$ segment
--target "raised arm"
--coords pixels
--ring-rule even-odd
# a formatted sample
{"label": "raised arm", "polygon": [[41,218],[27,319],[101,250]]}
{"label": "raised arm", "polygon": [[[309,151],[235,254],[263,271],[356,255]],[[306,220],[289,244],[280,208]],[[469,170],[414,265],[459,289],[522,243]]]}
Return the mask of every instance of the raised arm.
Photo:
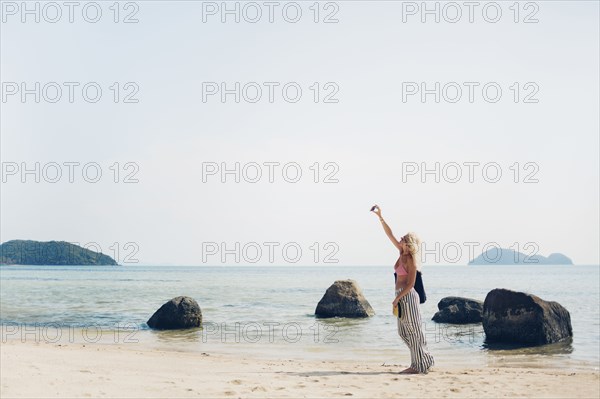
{"label": "raised arm", "polygon": [[395,238],[390,228],[384,220],[381,215],[381,210],[376,204],[372,209],[372,210],[379,218],[381,222],[385,232],[388,237],[392,242],[397,249],[400,250],[400,245],[399,241]]}

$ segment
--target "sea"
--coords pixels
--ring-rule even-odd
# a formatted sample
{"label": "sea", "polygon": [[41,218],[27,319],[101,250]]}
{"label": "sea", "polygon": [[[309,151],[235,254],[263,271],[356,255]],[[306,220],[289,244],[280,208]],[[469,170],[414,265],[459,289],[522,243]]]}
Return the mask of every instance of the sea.
{"label": "sea", "polygon": [[[396,317],[391,313],[394,294],[394,276],[391,266],[141,266],[36,266],[2,265],[0,269],[0,320],[3,343],[12,340],[57,344],[89,344],[127,346],[132,348],[204,353],[222,353],[280,359],[353,360],[377,361],[384,365],[409,365],[409,350],[398,335]],[[600,364],[600,266],[512,265],[459,266],[455,265],[424,265],[422,271],[428,300],[421,307],[428,348],[433,355],[437,366],[486,367],[519,367],[585,369],[598,369]],[[559,343],[528,348],[500,347],[488,344],[481,324],[457,325],[435,323],[431,320],[441,299],[447,296],[458,296],[484,300],[488,292],[495,288],[503,288],[535,294],[545,300],[557,301],[570,312],[574,337]],[[336,280],[354,279],[375,312],[374,316],[360,319],[315,317],[315,309],[328,287]],[[159,307],[172,298],[181,295],[190,296],[198,302],[203,317],[202,327],[185,330],[159,331],[150,329],[145,323]]]}

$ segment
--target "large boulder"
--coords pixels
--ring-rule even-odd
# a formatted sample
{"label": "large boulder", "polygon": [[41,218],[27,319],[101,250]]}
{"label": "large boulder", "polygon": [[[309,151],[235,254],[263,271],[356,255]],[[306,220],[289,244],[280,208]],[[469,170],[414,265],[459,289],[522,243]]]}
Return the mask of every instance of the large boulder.
{"label": "large boulder", "polygon": [[503,289],[494,289],[488,293],[485,299],[483,309],[483,327],[486,334],[486,342],[493,343],[498,342],[532,346],[552,343],[560,341],[573,335],[569,312],[557,302],[545,301],[534,295]]}
{"label": "large boulder", "polygon": [[356,318],[361,318],[373,316],[375,312],[364,296],[356,281],[352,280],[336,280],[326,291],[323,297],[319,302],[315,311],[315,316],[323,318],[339,317]]}
{"label": "large boulder", "polygon": [[438,304],[439,311],[435,313],[432,320],[436,322],[443,323],[461,324],[480,323],[482,320],[483,302],[469,298],[457,297],[452,296],[443,298]]}
{"label": "large boulder", "polygon": [[147,322],[148,326],[155,329],[166,330],[192,328],[201,326],[202,320],[201,310],[198,304],[193,298],[185,296],[178,296],[163,304],[152,316]]}

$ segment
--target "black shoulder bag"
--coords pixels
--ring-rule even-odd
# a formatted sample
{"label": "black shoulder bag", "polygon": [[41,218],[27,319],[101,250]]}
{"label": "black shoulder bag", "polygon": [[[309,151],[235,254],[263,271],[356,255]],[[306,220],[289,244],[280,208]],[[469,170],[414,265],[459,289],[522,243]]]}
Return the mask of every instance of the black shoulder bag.
{"label": "black shoulder bag", "polygon": [[422,304],[426,302],[426,295],[423,283],[422,276],[421,272],[417,270],[415,283],[414,287],[418,294],[420,299],[420,303]]}

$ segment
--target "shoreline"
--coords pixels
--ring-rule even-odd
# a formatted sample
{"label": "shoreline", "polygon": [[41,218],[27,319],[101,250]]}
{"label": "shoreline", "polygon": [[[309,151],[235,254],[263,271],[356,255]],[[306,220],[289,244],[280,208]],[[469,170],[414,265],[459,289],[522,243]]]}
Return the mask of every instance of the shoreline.
{"label": "shoreline", "polygon": [[[224,335],[207,333],[201,328],[159,331],[150,329],[112,329],[98,328],[93,325],[86,328],[72,326],[68,328],[54,328],[56,323],[48,325],[0,325],[1,344],[7,343],[30,345],[53,345],[59,347],[94,345],[101,347],[118,347],[123,350],[134,351],[159,351],[196,354],[207,352],[217,355],[238,356],[271,360],[285,354],[286,358],[298,361],[318,361],[345,362],[365,358],[373,362],[383,364],[393,362],[410,362],[410,353],[404,343],[398,337],[398,344],[392,347],[378,345],[368,342],[361,346],[348,346],[322,340],[313,343],[314,336],[302,337],[305,341],[287,341],[280,339],[269,340],[270,335],[256,336],[235,334],[231,331]],[[447,349],[436,348],[434,343],[430,342],[430,350],[433,350],[437,365],[442,367],[481,368],[489,368],[506,367],[528,369],[563,369],[587,371],[598,371],[600,367],[598,359],[573,359],[571,343],[567,341],[547,345],[532,347],[497,349],[487,349],[481,346]],[[249,338],[260,338],[254,341]]]}
{"label": "shoreline", "polygon": [[426,397],[598,397],[600,393],[600,372],[596,369],[538,368],[434,366],[427,375],[397,375],[398,371],[408,366],[406,362],[399,364],[382,363],[378,360],[299,360],[286,357],[270,358],[208,351],[194,352],[154,349],[143,345],[133,348],[123,344],[37,343],[9,340],[0,344],[0,397],[125,397],[129,398],[154,397],[329,397],[333,396],[391,398],[400,395]]}

